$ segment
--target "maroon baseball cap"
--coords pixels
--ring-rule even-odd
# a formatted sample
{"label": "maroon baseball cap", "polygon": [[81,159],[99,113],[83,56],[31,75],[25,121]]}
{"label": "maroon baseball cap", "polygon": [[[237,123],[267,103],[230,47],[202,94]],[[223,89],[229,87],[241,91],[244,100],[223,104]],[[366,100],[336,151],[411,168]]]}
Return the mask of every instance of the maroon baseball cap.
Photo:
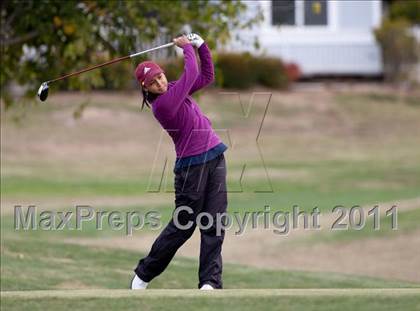
{"label": "maroon baseball cap", "polygon": [[137,67],[135,71],[135,75],[138,81],[143,85],[148,86],[156,75],[164,72],[159,65],[151,61],[147,61],[140,63]]}

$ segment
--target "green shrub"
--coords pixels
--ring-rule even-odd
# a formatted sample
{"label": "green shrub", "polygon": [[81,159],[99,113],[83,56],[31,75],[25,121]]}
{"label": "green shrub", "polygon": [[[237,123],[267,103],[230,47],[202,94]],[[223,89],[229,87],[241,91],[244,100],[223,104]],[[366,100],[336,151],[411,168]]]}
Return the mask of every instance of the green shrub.
{"label": "green shrub", "polygon": [[[258,84],[272,88],[286,88],[290,80],[285,67],[280,59],[267,57],[255,57],[248,53],[220,53],[214,56],[215,64],[215,75],[216,85],[220,87],[227,88],[245,89]],[[168,81],[173,81],[178,79],[182,73],[184,64],[184,60],[181,58],[172,59],[160,64],[164,70],[167,77]]]}
{"label": "green shrub", "polygon": [[168,81],[173,81],[179,79],[179,78],[182,73],[184,65],[184,62],[182,58],[176,58],[165,62],[161,64],[161,66],[164,71]]}
{"label": "green shrub", "polygon": [[394,20],[384,19],[380,28],[375,30],[375,36],[381,47],[383,57],[385,78],[389,81],[396,82],[408,79],[413,66],[417,63],[419,46],[414,36],[410,32],[410,23],[402,19]]}
{"label": "green shrub", "polygon": [[103,80],[104,80],[104,84],[101,88],[103,89],[110,90],[110,89],[115,90],[127,89],[132,86],[132,82],[134,78],[134,73],[135,69],[130,62],[120,62],[122,63],[112,65],[108,67],[104,67],[101,71]]}
{"label": "green shrub", "polygon": [[224,53],[218,55],[217,68],[217,74],[222,76],[222,82],[219,86],[227,88],[234,88],[245,89],[257,84],[272,88],[284,88],[288,86],[289,80],[286,73],[284,65],[280,59],[269,57],[259,57],[253,56],[248,53],[239,54],[237,53]]}
{"label": "green shrub", "polygon": [[420,1],[416,0],[408,0],[410,1],[404,0],[399,1],[392,3],[390,10],[390,16],[391,20],[404,19],[408,21],[413,24],[420,24]]}
{"label": "green shrub", "polygon": [[252,56],[249,54],[221,53],[218,54],[217,69],[217,74],[222,75],[221,83],[220,87],[231,88],[246,89],[253,85],[256,81],[256,75],[253,71],[252,64]]}
{"label": "green shrub", "polygon": [[276,58],[268,57],[254,57],[252,60],[252,66],[253,72],[257,75],[256,78],[257,83],[267,87],[274,88],[286,88],[288,85],[288,78],[286,72],[285,67],[280,59]]}

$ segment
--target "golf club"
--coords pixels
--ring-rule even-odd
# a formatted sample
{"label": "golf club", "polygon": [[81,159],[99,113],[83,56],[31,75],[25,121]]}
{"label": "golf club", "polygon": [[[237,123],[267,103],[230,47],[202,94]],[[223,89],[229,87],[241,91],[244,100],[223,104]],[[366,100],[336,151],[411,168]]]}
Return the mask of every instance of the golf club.
{"label": "golf club", "polygon": [[122,57],[114,59],[110,61],[80,70],[51,80],[43,82],[39,88],[37,94],[41,101],[45,101],[48,96],[49,84],[73,76],[86,72],[102,67],[118,62],[128,59],[153,51],[173,46],[175,44],[172,42],[163,45],[146,50]]}

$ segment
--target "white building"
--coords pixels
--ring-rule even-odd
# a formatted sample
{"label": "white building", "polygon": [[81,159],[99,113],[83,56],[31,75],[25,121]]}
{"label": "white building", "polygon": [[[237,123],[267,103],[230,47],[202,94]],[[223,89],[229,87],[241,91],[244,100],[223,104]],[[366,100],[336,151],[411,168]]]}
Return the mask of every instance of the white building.
{"label": "white building", "polygon": [[[258,26],[249,31],[241,31],[237,33],[249,43],[232,42],[227,49],[237,51],[249,51],[282,58],[286,62],[292,62],[298,64],[304,76],[323,75],[357,75],[374,76],[382,74],[382,63],[380,49],[374,38],[373,29],[380,25],[382,13],[382,0],[264,0],[262,1],[245,1],[248,7],[248,12],[253,13],[259,6],[264,16],[264,21]],[[250,48],[249,42],[258,35],[261,51]]]}

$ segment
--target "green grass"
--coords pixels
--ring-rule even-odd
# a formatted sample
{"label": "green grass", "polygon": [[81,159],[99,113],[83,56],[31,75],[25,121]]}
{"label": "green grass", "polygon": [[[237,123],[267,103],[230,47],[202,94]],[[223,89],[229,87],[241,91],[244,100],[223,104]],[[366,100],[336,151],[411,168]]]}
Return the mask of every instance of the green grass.
{"label": "green grass", "polygon": [[[231,212],[262,208],[267,204],[275,208],[288,209],[295,204],[308,211],[317,205],[321,210],[330,210],[336,205],[364,205],[416,197],[420,196],[420,166],[418,161],[403,161],[387,160],[379,161],[367,160],[355,162],[351,161],[307,161],[267,162],[267,168],[270,175],[270,170],[287,170],[291,178],[281,178],[271,177],[271,188],[264,176],[260,177],[245,178],[241,186],[238,179],[230,177],[228,184]],[[66,197],[81,198],[89,196],[136,196],[143,195],[147,196],[149,175],[137,178],[121,178],[67,177],[64,173],[59,177],[47,175],[48,171],[40,175],[26,176],[10,175],[2,176],[1,191],[3,198],[13,198],[24,199],[48,197]],[[229,167],[230,174],[240,171],[243,167],[234,162]],[[300,172],[305,172],[307,177],[299,179],[293,179],[293,173],[295,169],[298,177]],[[248,169],[256,167],[262,169],[259,162],[251,162],[246,164]],[[169,180],[167,186],[167,191],[173,191],[173,181]],[[152,186],[156,186],[155,180]]]}
{"label": "green grass", "polygon": [[[418,186],[420,182],[420,167],[402,168],[395,167],[387,170],[385,166],[375,170],[369,169],[369,164],[355,168],[326,168],[320,167],[312,170],[311,174],[317,177],[314,181],[272,180],[273,193],[267,181],[255,179],[247,181],[242,189],[237,181],[230,181],[229,192],[232,210],[243,209],[245,204],[253,208],[262,207],[267,204],[283,208],[287,208],[296,204],[306,208],[320,207],[321,209],[334,207],[336,205],[344,205],[369,204],[393,200],[418,197],[420,193]],[[129,179],[123,180],[101,179],[49,179],[45,177],[31,177],[3,176],[1,188],[3,198],[18,198],[71,197],[82,198],[88,196],[132,196],[147,195],[148,183],[147,179]],[[172,192],[172,184],[170,184],[168,190]]]}
{"label": "green grass", "polygon": [[[265,205],[270,205],[272,211],[290,211],[293,205],[299,205],[301,210],[309,211],[316,206],[324,213],[330,212],[335,205],[342,205],[349,208],[355,205],[372,206],[384,202],[397,204],[401,200],[420,197],[420,149],[418,143],[420,109],[417,98],[410,96],[397,104],[399,97],[395,94],[344,92],[324,95],[326,107],[320,110],[316,101],[311,105],[301,103],[310,97],[280,99],[273,97],[259,142],[271,179],[274,193],[257,193],[269,189],[263,173],[243,178],[243,193],[235,193],[239,188],[239,174],[245,162],[248,169],[264,173],[254,145],[242,138],[255,139],[249,128],[257,124],[255,117],[260,117],[265,105],[264,98],[257,98],[249,120],[243,118],[236,97],[217,96],[200,98],[204,102],[203,110],[215,114],[214,127],[230,129],[244,146],[238,154],[232,147],[227,153],[229,178],[229,212],[263,211]],[[420,287],[414,283],[335,273],[259,269],[240,265],[224,264],[224,287],[229,290],[213,295],[196,293],[198,261],[177,256],[165,272],[150,284],[152,290],[141,295],[118,290],[127,288],[134,266],[144,254],[131,251],[66,244],[60,240],[70,238],[101,238],[125,234],[124,231],[113,231],[105,223],[103,231],[96,231],[92,222],[83,226],[83,231],[13,231],[13,216],[7,212],[2,216],[1,291],[29,291],[20,296],[2,296],[1,309],[29,310],[52,309],[56,310],[128,309],[159,310],[173,308],[181,303],[184,310],[228,309],[233,310],[420,310],[419,294],[406,294],[397,290],[386,292],[354,291],[344,295],[333,290],[314,293],[307,289],[326,288],[389,288]],[[149,170],[153,157],[136,148],[140,144],[147,144],[154,153],[159,134],[158,126],[149,114],[138,114],[137,103],[114,97],[99,100],[92,95],[88,109],[92,109],[90,117],[71,120],[74,109],[85,100],[83,96],[71,103],[66,103],[57,96],[48,104],[13,108],[2,115],[2,158],[1,195],[9,204],[57,199],[61,204],[52,209],[69,211],[75,208],[65,201],[88,203],[86,198],[147,197]],[[370,238],[386,238],[403,233],[411,233],[419,228],[420,209],[399,212],[399,231],[390,230],[389,218],[381,217],[381,230],[372,231],[370,218],[364,230],[318,232],[303,240],[295,239],[290,243],[344,242]],[[173,200],[168,197],[167,204],[157,203],[152,205],[92,206],[95,210],[137,211],[143,214],[151,209],[161,212],[163,225],[169,220],[173,209]],[[54,289],[101,289],[102,296],[88,293],[84,296],[72,291],[54,296]],[[34,290],[41,290],[52,295],[39,298]],[[170,294],[166,289],[191,289]],[[244,105],[248,105],[248,97],[240,96]],[[306,289],[295,294],[286,289]],[[125,144],[113,146],[115,142],[128,142],[128,150]],[[241,289],[268,289],[253,292]],[[62,147],[70,153],[57,152]],[[168,191],[174,182],[168,180]],[[301,124],[313,124],[311,128]]]}
{"label": "green grass", "polygon": [[137,180],[128,180],[92,179],[81,179],[77,180],[64,178],[58,179],[51,179],[44,177],[28,177],[8,176],[2,178],[2,185],[1,187],[2,195],[8,197],[31,198],[72,196],[76,195],[79,197],[95,195],[99,196],[104,195],[110,195],[133,196],[145,193],[148,184],[146,180],[141,179]]}
{"label": "green grass", "polygon": [[371,92],[364,94],[345,94],[338,96],[339,101],[346,103],[360,102],[373,104],[372,103],[383,105],[384,104],[397,104],[419,105],[420,99],[418,96],[403,96],[392,94],[384,94]]}
{"label": "green grass", "polygon": [[[150,232],[162,229],[167,223],[171,217],[173,207],[165,206],[145,206],[133,205],[129,206],[117,207],[92,206],[94,213],[94,219],[82,222],[78,230],[76,226],[76,207],[59,208],[59,212],[73,212],[70,220],[64,228],[56,229],[61,221],[61,216],[54,216],[55,223],[50,226],[40,227],[42,212],[48,210],[40,207],[36,209],[35,216],[34,227],[30,227],[29,230],[25,230],[20,222],[20,218],[17,213],[16,218],[19,226],[17,230],[15,228],[15,214],[3,215],[1,220],[2,228],[2,234],[8,238],[18,237],[23,239],[30,238],[48,239],[61,238],[103,237],[118,236],[126,236],[128,233],[127,218],[130,218],[131,213],[135,212],[141,219],[143,226],[142,228],[138,227],[137,230],[133,230],[133,234],[138,235],[145,231]],[[153,227],[147,222],[152,220],[146,214],[151,211],[157,212],[153,215],[160,213],[161,218],[159,222],[160,227]],[[115,223],[122,221],[123,225],[111,227],[109,215],[114,212],[120,212],[120,220],[116,220]],[[102,212],[106,213],[101,222],[102,228],[97,230],[97,225],[99,216],[96,216],[98,212]],[[28,206],[22,206],[23,218],[28,211]],[[133,215],[132,222],[135,226],[139,220]],[[86,208],[81,213],[87,213]]]}
{"label": "green grass", "polygon": [[305,290],[244,290],[209,292],[204,292],[186,290],[182,291],[149,291],[142,292],[129,292],[105,291],[101,293],[95,292],[54,292],[47,295],[37,292],[19,293],[19,295],[3,295],[1,304],[3,308],[17,310],[66,310],[70,309],[83,310],[101,309],[134,310],[173,310],[175,305],[183,310],[266,310],[359,310],[379,311],[386,310],[420,310],[420,295],[419,291],[395,290],[390,291],[380,290],[317,290],[313,291]]}
{"label": "green grass", "polygon": [[[28,238],[24,240],[18,239],[10,239],[4,240],[2,246],[1,291],[20,290],[41,290],[67,288],[97,288],[120,289],[127,288],[133,269],[139,259],[145,254],[128,251],[66,244],[55,241]],[[239,265],[225,264],[224,269],[224,287],[228,289],[237,288],[356,288],[411,287],[420,285],[407,282],[393,281],[334,273],[324,273],[297,271],[290,271],[259,269]],[[197,261],[180,257],[175,257],[168,269],[151,283],[150,288],[172,289],[189,288],[193,289],[197,287]]]}
{"label": "green grass", "polygon": [[[311,211],[314,206],[321,207],[321,219],[331,211],[335,205],[340,204],[349,209],[355,205],[365,205],[373,208],[374,204],[388,201],[387,198],[398,206],[398,200],[395,200],[396,194],[392,192],[365,192],[366,198],[361,192],[343,193],[336,193],[333,198],[328,194],[319,194],[311,192],[288,192],[287,198],[278,195],[260,194],[248,195],[243,198],[239,195],[230,199],[228,211],[233,218],[236,212],[243,218],[246,212],[263,212],[265,203],[270,205],[270,220],[277,211],[291,211],[295,202],[300,202],[299,210]],[[133,205],[117,207],[97,206],[92,206],[94,212],[104,211],[109,213],[113,211],[119,211],[125,225],[118,229],[112,228],[108,222],[108,217],[103,218],[101,230],[96,230],[96,218],[83,223],[80,230],[76,230],[75,215],[76,209],[73,205],[57,210],[74,212],[70,222],[70,226],[60,230],[42,230],[38,228],[34,230],[23,230],[21,226],[18,231],[14,229],[14,214],[3,215],[1,221],[3,237],[35,238],[45,239],[58,238],[68,238],[126,236],[127,232],[126,219],[127,213],[136,212],[144,221],[146,213],[153,211],[159,214],[161,229],[170,220],[174,208],[173,203],[168,198],[168,204],[151,206],[143,205]],[[345,240],[353,240],[361,238],[391,236],[403,233],[411,232],[420,228],[418,220],[420,216],[420,208],[408,211],[398,210],[398,230],[391,230],[391,217],[380,217],[380,230],[373,230],[373,216],[366,215],[366,224],[363,230],[356,230],[317,232],[310,238],[305,237],[304,243],[323,242]],[[160,228],[153,228],[148,224],[144,224],[143,228],[133,231],[134,236],[145,232],[152,232]],[[35,225],[41,221],[40,213],[47,209],[37,206]],[[390,209],[392,204],[379,204],[379,210],[384,211]],[[26,214],[28,206],[23,206],[22,211]],[[417,190],[413,189],[412,196],[416,195]],[[248,231],[251,224],[251,218],[248,222]],[[348,223],[348,214],[345,219],[345,223]],[[381,200],[375,201],[379,196]],[[407,191],[408,198],[410,193]],[[364,202],[373,202],[368,204]]]}
{"label": "green grass", "polygon": [[[408,234],[420,229],[420,208],[407,211],[398,211],[398,228],[395,230],[392,229],[391,221],[391,217],[381,216],[379,219],[380,227],[376,230],[374,230],[373,220],[373,216],[364,215],[367,217],[365,226],[361,230],[357,230],[350,228],[347,230],[329,230],[317,232],[312,235],[299,238],[293,241],[294,245],[313,245],[316,243],[333,243],[339,246],[339,243],[344,243],[354,241],[359,241],[363,239],[390,238],[403,234]],[[347,217],[343,223],[349,224],[348,217],[348,212]],[[382,210],[388,210],[390,207],[382,208]]]}
{"label": "green grass", "polygon": [[398,227],[394,230],[392,229],[391,218],[390,216],[386,217],[387,216],[380,217],[380,228],[374,231],[373,220],[371,215],[366,222],[366,224],[362,230],[335,231],[329,234],[329,238],[323,237],[318,237],[320,240],[325,241],[330,239],[337,241],[343,241],[356,240],[364,238],[391,237],[397,234],[408,233],[420,229],[420,207],[417,209],[406,211],[398,211]]}

